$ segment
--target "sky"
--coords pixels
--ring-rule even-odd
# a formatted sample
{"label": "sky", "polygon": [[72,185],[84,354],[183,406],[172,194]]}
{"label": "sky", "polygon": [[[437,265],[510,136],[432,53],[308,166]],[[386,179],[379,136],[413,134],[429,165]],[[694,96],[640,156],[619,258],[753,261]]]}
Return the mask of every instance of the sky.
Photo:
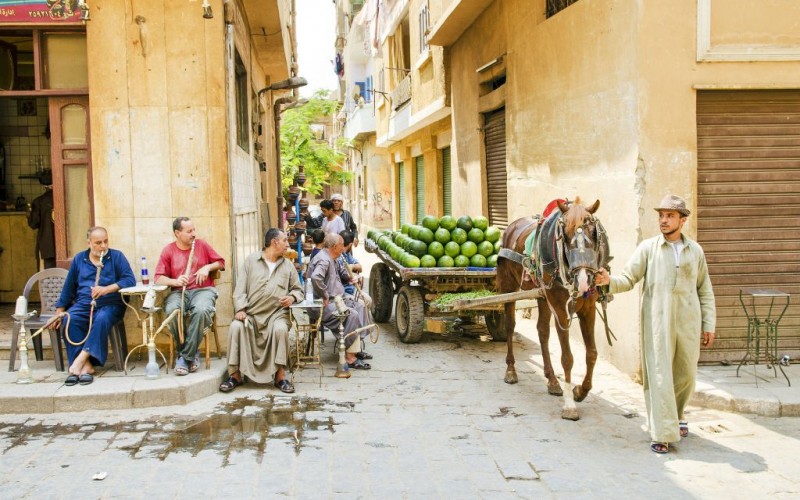
{"label": "sky", "polygon": [[297,34],[299,75],[307,79],[308,85],[300,89],[300,94],[305,97],[309,97],[317,90],[321,89],[336,90],[338,86],[336,75],[333,69],[332,61],[335,56],[335,4],[330,0],[296,0],[297,18]]}

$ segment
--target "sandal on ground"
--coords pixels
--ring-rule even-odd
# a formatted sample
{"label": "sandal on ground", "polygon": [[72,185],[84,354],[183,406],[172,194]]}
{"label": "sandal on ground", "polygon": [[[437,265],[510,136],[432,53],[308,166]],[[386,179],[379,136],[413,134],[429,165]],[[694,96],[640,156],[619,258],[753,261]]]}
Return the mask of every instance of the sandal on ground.
{"label": "sandal on ground", "polygon": [[363,351],[356,353],[356,355],[357,359],[362,360],[369,360],[373,359],[373,355],[365,351]]}
{"label": "sandal on ground", "polygon": [[237,380],[234,376],[230,376],[227,380],[220,384],[219,390],[224,393],[228,393],[234,390],[238,386],[243,384],[243,381]]}
{"label": "sandal on ground", "polygon": [[70,374],[66,379],[64,383],[67,386],[73,386],[78,384],[79,382],[79,376],[74,374]]}
{"label": "sandal on ground", "polygon": [[275,387],[279,389],[281,391],[285,393],[295,393],[295,388],[288,380],[284,379],[279,381],[275,382]]}
{"label": "sandal on ground", "polygon": [[174,371],[177,376],[186,376],[189,372],[189,368],[186,362],[182,357],[178,357],[175,367]]}
{"label": "sandal on ground", "polygon": [[348,367],[354,369],[368,370],[372,368],[370,364],[365,362],[361,359],[357,359],[352,363],[348,363]]}
{"label": "sandal on ground", "polygon": [[679,429],[680,437],[683,438],[687,437],[689,435],[689,431],[688,422],[686,421],[680,421],[679,424]]}
{"label": "sandal on ground", "polygon": [[657,442],[653,441],[650,446],[651,451],[658,454],[665,454],[669,453],[669,447],[668,443],[661,442]]}
{"label": "sandal on ground", "polygon": [[78,377],[80,385],[88,385],[92,383],[94,378],[92,374],[86,373],[82,374]]}
{"label": "sandal on ground", "polygon": [[197,353],[194,358],[193,362],[190,365],[188,369],[189,373],[193,373],[197,371],[199,368],[200,364],[200,360],[199,353]]}

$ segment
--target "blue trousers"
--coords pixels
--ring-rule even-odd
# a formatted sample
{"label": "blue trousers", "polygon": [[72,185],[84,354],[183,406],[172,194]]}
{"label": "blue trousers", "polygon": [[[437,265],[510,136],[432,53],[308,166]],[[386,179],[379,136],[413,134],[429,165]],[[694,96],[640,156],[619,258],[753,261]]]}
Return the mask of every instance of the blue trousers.
{"label": "blue trousers", "polygon": [[108,336],[112,327],[123,318],[126,307],[122,304],[111,304],[95,308],[91,330],[87,336],[91,307],[91,303],[76,303],[66,311],[70,314],[69,331],[69,338],[74,342],[78,343],[87,338],[84,344],[76,346],[71,344],[66,337],[66,317],[62,322],[62,327],[69,364],[72,364],[81,351],[88,352],[93,366],[104,366],[108,353]]}

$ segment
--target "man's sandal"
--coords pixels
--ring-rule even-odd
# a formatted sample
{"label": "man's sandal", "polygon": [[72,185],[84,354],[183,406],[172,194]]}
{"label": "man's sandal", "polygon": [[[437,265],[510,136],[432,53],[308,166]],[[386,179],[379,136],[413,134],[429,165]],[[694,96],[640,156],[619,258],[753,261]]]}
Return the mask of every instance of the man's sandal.
{"label": "man's sandal", "polygon": [[227,380],[220,384],[219,390],[224,393],[228,393],[234,390],[238,386],[243,384],[243,381],[237,380],[234,376],[230,376]]}
{"label": "man's sandal", "polygon": [[197,353],[194,358],[188,369],[189,373],[193,373],[197,371],[199,369],[200,363],[200,358],[199,353]]}
{"label": "man's sandal", "polygon": [[661,442],[657,442],[653,441],[650,446],[651,451],[658,454],[665,454],[669,453],[669,447],[668,443]]}
{"label": "man's sandal", "polygon": [[189,368],[186,362],[182,357],[178,357],[176,361],[175,367],[174,371],[177,376],[186,376],[189,372]]}
{"label": "man's sandal", "polygon": [[680,436],[681,438],[685,438],[689,435],[689,431],[688,422],[686,421],[680,421],[679,424],[679,430]]}

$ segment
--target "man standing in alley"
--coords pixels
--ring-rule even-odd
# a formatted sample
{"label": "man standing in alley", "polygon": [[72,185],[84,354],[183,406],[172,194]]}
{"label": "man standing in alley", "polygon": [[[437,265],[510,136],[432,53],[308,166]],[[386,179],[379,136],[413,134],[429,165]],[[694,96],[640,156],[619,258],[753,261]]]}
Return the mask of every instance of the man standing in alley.
{"label": "man standing in alley", "polygon": [[[167,316],[177,309],[181,309],[185,317],[172,321],[169,326],[178,345],[178,356],[175,366],[176,375],[182,376],[197,370],[199,366],[198,348],[206,329],[211,325],[215,311],[215,304],[218,294],[209,275],[212,271],[224,269],[224,259],[204,240],[196,239],[196,231],[192,221],[187,217],[178,217],[173,222],[173,232],[176,239],[162,250],[155,272],[156,284],[170,286],[172,291],[165,301],[164,308]],[[180,339],[177,321],[182,321],[184,339]]]}
{"label": "man standing in alley", "polygon": [[283,393],[292,393],[296,390],[286,377],[286,370],[289,366],[290,347],[289,336],[290,329],[289,308],[292,304],[301,302],[305,296],[294,264],[283,256],[289,246],[286,232],[273,228],[266,231],[263,249],[248,256],[241,266],[233,296],[235,317],[229,328],[228,357],[228,379],[219,386],[220,392],[230,392],[245,381],[245,376],[254,382],[263,384],[270,382]]}
{"label": "man standing in alley", "polygon": [[716,319],[715,302],[704,253],[700,245],[681,233],[690,213],[683,198],[668,194],[655,209],[658,213],[661,235],[643,241],[637,248],[621,274],[610,276],[604,268],[599,271],[595,280],[596,286],[610,284],[610,293],[630,291],[638,281],[643,280],[641,310],[641,343],[644,392],[652,441],[650,446],[652,451],[659,454],[668,453],[670,443],[688,435],[689,429],[683,412],[694,391],[700,346],[709,348],[713,345]]}
{"label": "man standing in alley", "polygon": [[54,212],[54,203],[52,185],[52,174],[50,169],[43,172],[39,179],[40,183],[44,186],[45,192],[33,200],[30,213],[28,215],[28,225],[33,229],[37,229],[36,248],[36,258],[41,260],[45,269],[56,267],[55,241]]}

